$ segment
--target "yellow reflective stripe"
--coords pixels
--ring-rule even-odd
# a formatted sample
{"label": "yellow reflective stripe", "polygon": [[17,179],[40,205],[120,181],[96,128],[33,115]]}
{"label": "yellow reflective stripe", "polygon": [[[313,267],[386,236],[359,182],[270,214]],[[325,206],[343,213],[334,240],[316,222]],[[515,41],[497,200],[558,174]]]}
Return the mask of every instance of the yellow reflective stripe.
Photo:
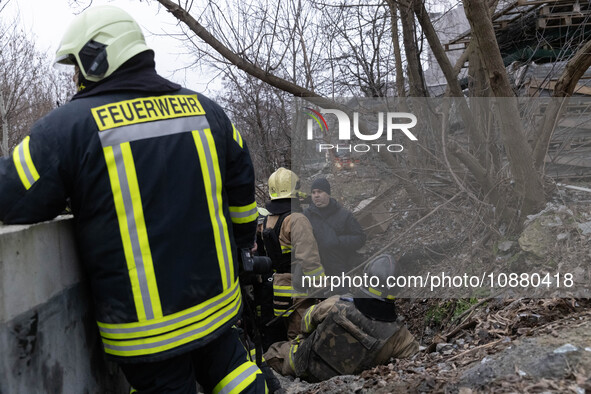
{"label": "yellow reflective stripe", "polygon": [[145,276],[145,281],[147,285],[153,316],[152,318],[159,318],[163,316],[153,263],[143,211],[143,208],[135,166],[129,142],[121,145],[123,159],[130,191],[133,212],[142,259]]}
{"label": "yellow reflective stripe", "polygon": [[[256,361],[256,348],[253,348],[248,352],[247,356],[247,360],[252,361]],[[263,355],[261,358],[261,361],[265,361],[265,359]]]}
{"label": "yellow reflective stripe", "polygon": [[18,175],[26,190],[27,190],[32,186],[31,183],[27,177],[25,173],[25,171],[22,165],[19,153],[20,145],[14,149],[13,154],[13,159]]}
{"label": "yellow reflective stripe", "polygon": [[291,253],[292,249],[292,246],[289,246],[281,245],[281,250],[283,255],[284,254]]}
{"label": "yellow reflective stripe", "polygon": [[171,332],[161,335],[144,338],[129,340],[111,340],[103,338],[103,345],[106,353],[118,356],[129,357],[147,355],[158,353],[178,347],[185,344],[205,337],[211,334],[237,316],[240,310],[241,302],[240,292],[238,292],[236,298],[228,305],[205,318],[201,316],[199,321]]}
{"label": "yellow reflective stripe", "polygon": [[290,347],[289,356],[289,363],[293,370],[294,372],[295,370],[295,364],[293,358],[293,357],[297,351],[299,345],[297,342],[296,344],[292,344]]}
{"label": "yellow reflective stripe", "polygon": [[243,148],[243,141],[241,135],[233,124],[232,123],[233,131],[233,139],[238,143],[241,148]]}
{"label": "yellow reflective stripe", "polygon": [[125,257],[131,283],[133,297],[137,315],[139,321],[146,321],[146,316],[135,263],[128,226],[126,213],[115,160],[113,146],[103,148],[115,205]]}
{"label": "yellow reflective stripe", "polygon": [[319,276],[323,276],[324,274],[324,269],[321,265],[321,267],[315,269],[311,271],[303,271],[303,274],[307,276],[313,276],[311,277]]}
{"label": "yellow reflective stripe", "polygon": [[255,381],[257,375],[262,373],[255,363],[247,361],[236,368],[219,382],[213,389],[213,394],[233,394],[242,392],[244,389]]}
{"label": "yellow reflective stripe", "polygon": [[255,213],[247,217],[241,218],[236,218],[232,216],[231,219],[232,223],[239,224],[249,223],[255,221],[258,217],[258,213]]}
{"label": "yellow reflective stripe", "polygon": [[230,206],[229,208],[230,212],[240,213],[241,212],[246,212],[250,211],[254,209],[255,210],[257,209],[256,205],[256,201],[252,203],[244,206]]}
{"label": "yellow reflective stripe", "polygon": [[286,317],[290,316],[293,312],[293,310],[283,309],[278,309],[274,308],[274,316],[279,316]]}
{"label": "yellow reflective stripe", "polygon": [[230,206],[229,209],[232,222],[237,224],[248,223],[256,220],[259,215],[256,205],[256,201],[250,204],[245,206]]}
{"label": "yellow reflective stripe", "polygon": [[291,286],[285,286],[277,285],[273,285],[273,289],[275,294],[281,294],[279,293],[287,294],[291,294],[293,290],[293,287]]}
{"label": "yellow reflective stripe", "polygon": [[40,177],[34,165],[31,157],[29,143],[30,145],[30,137],[28,136],[23,140],[22,144],[25,161],[30,172],[35,182],[36,181],[37,181]]}
{"label": "yellow reflective stripe", "polygon": [[26,190],[28,190],[40,177],[33,163],[29,148],[30,138],[28,135],[13,151],[13,159],[18,175]]}
{"label": "yellow reflective stripe", "polygon": [[305,331],[308,332],[310,331],[311,325],[311,320],[312,312],[314,309],[316,305],[314,305],[307,309],[304,319]]}
{"label": "yellow reflective stripe", "polygon": [[217,295],[197,305],[187,309],[161,318],[148,321],[116,324],[110,323],[97,322],[101,336],[106,339],[127,339],[140,338],[163,334],[183,327],[203,319],[209,316],[230,304],[240,293],[239,281],[235,281],[232,288]]}
{"label": "yellow reflective stripe", "polygon": [[369,287],[368,286],[368,291],[371,293],[381,297],[382,295],[383,294],[379,291],[373,288]]}
{"label": "yellow reflective stripe", "polygon": [[147,233],[143,212],[142,204],[134,161],[131,150],[130,142],[103,148],[108,170],[116,208],[131,285],[139,321],[149,320],[162,317],[162,312]]}
{"label": "yellow reflective stripe", "polygon": [[222,194],[222,184],[218,158],[214,140],[210,129],[206,129],[202,131],[194,130],[192,133],[198,153],[201,169],[203,174],[204,184],[209,211],[210,219],[212,226],[219,266],[222,278],[222,285],[224,290],[228,289],[232,285],[234,276],[234,270],[227,222],[222,210],[223,205]]}
{"label": "yellow reflective stripe", "polygon": [[307,296],[307,293],[299,293],[291,286],[285,286],[273,285],[273,292],[274,296],[279,297],[303,297]]}
{"label": "yellow reflective stripe", "polygon": [[[299,293],[292,287],[291,287],[287,289],[281,289],[274,287],[273,288],[273,295],[276,297],[305,297],[309,294],[307,293]],[[285,286],[281,286],[279,287],[283,287]]]}

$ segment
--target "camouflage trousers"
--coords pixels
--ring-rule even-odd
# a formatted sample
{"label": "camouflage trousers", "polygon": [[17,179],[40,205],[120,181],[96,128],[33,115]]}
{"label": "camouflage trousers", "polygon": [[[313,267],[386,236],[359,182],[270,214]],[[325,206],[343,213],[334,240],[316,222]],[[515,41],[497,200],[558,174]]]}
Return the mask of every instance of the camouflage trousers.
{"label": "camouflage trousers", "polygon": [[[311,340],[312,338],[305,339],[300,336],[293,340],[274,343],[264,355],[268,365],[283,376],[296,376],[305,377],[305,373],[296,374],[295,363],[299,365],[298,370],[306,370],[310,368],[306,364],[307,360],[301,359],[304,352],[298,353],[298,348],[307,347],[312,344],[305,342]],[[389,358],[406,358],[415,354],[419,350],[419,345],[407,328],[402,326],[388,342],[384,349],[379,352],[382,356],[374,360],[374,367],[387,362]],[[349,349],[339,349],[343,352],[347,352]],[[328,355],[320,355],[325,357]],[[353,374],[353,371],[348,372]]]}

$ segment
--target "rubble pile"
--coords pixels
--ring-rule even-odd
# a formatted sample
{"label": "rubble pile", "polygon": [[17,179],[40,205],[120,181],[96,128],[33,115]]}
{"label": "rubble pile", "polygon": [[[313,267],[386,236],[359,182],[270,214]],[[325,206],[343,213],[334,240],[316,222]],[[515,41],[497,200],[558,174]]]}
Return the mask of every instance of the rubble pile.
{"label": "rubble pile", "polygon": [[[281,378],[287,393],[357,393],[438,392],[467,394],[481,392],[492,393],[591,392],[591,296],[581,297],[575,285],[571,294],[563,292],[554,297],[534,292],[512,296],[510,291],[499,294],[475,294],[467,299],[415,298],[399,299],[397,305],[409,329],[421,344],[421,351],[411,359],[399,360],[391,359],[388,364],[365,371],[358,376],[339,376],[321,383],[309,384],[299,379]],[[409,203],[401,189],[390,194],[387,202],[380,201],[379,206],[393,218],[384,231],[375,233],[369,238],[365,253],[368,257],[390,243],[390,252],[407,266],[407,272],[421,273],[425,270],[445,270],[449,267],[475,271],[531,272],[538,270],[573,274],[574,284],[589,284],[591,277],[591,193],[557,189],[551,203],[525,222],[521,234],[511,237],[478,225],[478,210],[465,208],[465,201],[451,203],[406,232],[419,218],[411,212],[399,213]]]}

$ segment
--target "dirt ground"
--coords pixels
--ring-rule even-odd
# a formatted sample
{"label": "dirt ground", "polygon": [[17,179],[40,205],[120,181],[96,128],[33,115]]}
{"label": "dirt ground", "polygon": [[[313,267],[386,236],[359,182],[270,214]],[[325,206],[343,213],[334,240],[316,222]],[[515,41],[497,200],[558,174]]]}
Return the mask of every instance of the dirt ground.
{"label": "dirt ground", "polygon": [[[407,326],[420,343],[421,351],[411,359],[396,360],[363,372],[358,376],[339,376],[321,383],[309,384],[302,380],[280,377],[287,393],[456,393],[465,394],[481,392],[491,393],[580,393],[591,392],[591,301],[584,291],[550,294],[542,293],[512,294],[473,294],[469,297],[434,298],[426,297],[398,299],[398,310],[405,318]],[[388,245],[387,252],[392,253],[405,267],[406,272],[417,273],[454,268],[472,272],[495,269],[516,272],[527,272],[531,269],[573,273],[574,285],[591,283],[591,193],[556,188],[549,206],[537,216],[531,217],[521,235],[509,237],[480,223],[478,207],[470,206],[467,200],[454,201],[439,209],[425,220],[419,220],[426,212],[416,212],[402,188],[393,192],[386,205],[393,218],[385,231],[372,231],[363,252],[367,258]],[[347,208],[352,209],[367,196],[379,194],[384,190],[383,184],[344,186],[350,174],[332,175],[333,195]],[[443,191],[433,200],[432,210],[451,197]],[[579,186],[590,187],[590,183],[572,183]],[[539,228],[544,230],[540,233],[527,233]],[[534,248],[541,245],[544,249],[540,251]]]}

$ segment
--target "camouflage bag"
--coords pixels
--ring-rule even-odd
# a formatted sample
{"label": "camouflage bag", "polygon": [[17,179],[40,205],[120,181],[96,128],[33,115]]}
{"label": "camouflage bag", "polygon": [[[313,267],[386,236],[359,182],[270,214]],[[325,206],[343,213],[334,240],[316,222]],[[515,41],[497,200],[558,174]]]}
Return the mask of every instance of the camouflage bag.
{"label": "camouflage bag", "polygon": [[400,329],[400,324],[393,322],[380,322],[371,320],[361,314],[350,302],[338,302],[335,307],[311,335],[302,342],[294,356],[294,368],[297,376],[301,376],[310,382],[322,381],[338,375],[356,374],[374,366],[376,354],[382,349],[390,337]]}

